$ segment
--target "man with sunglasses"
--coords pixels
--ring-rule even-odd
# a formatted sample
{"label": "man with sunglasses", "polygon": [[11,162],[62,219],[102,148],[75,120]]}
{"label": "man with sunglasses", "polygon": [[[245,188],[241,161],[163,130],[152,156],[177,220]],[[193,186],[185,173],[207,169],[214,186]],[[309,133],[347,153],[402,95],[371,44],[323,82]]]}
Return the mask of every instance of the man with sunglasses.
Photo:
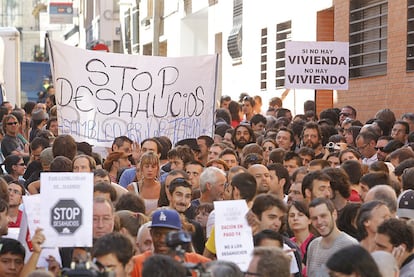
{"label": "man with sunglasses", "polygon": [[343,121],[347,118],[349,118],[355,120],[357,114],[356,109],[351,106],[347,105],[349,106],[346,106],[342,107],[340,114],[339,120],[340,124],[341,125]]}
{"label": "man with sunglasses", "polygon": [[1,150],[5,158],[11,154],[19,155],[27,159],[29,158],[29,144],[24,142],[18,137],[19,131],[19,123],[17,119],[14,115],[8,114],[3,119],[2,127],[5,134],[1,144]]}
{"label": "man with sunglasses", "polygon": [[392,137],[390,136],[383,136],[379,137],[376,144],[375,149],[377,151],[377,155],[378,161],[385,161],[386,158],[388,154],[387,152],[384,152],[384,148],[388,143],[388,142],[392,140]]}

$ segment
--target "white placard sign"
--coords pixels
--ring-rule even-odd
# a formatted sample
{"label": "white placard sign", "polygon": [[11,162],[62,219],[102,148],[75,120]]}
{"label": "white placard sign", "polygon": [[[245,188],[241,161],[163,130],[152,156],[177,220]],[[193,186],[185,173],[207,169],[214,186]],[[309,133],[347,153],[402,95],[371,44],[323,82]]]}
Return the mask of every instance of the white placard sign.
{"label": "white placard sign", "polygon": [[39,194],[35,194],[33,195],[26,195],[21,198],[23,198],[24,208],[24,215],[26,216],[27,222],[27,226],[30,232],[30,239],[32,239],[33,235],[34,235],[37,228],[42,228],[41,224],[40,223],[40,217],[41,195]]}
{"label": "white placard sign", "polygon": [[217,260],[226,260],[236,262],[242,271],[246,271],[250,262],[253,249],[253,237],[251,228],[248,224],[245,216],[248,212],[248,208],[245,200],[231,200],[227,201],[214,201],[215,219],[215,239]]}
{"label": "white placard sign", "polygon": [[201,135],[213,136],[214,126],[215,96],[217,77],[217,55],[173,58],[167,57],[128,55],[85,50],[56,42],[51,40],[51,66],[56,92],[56,98],[58,114],[59,134],[71,134],[77,141],[85,141],[96,146],[110,147],[115,137],[126,135],[134,141],[140,142],[146,138],[157,136],[168,136],[173,143],[186,138],[195,138]]}
{"label": "white placard sign", "polygon": [[46,240],[44,244],[45,247],[92,247],[92,241],[93,202],[93,173],[41,173],[41,214],[40,221]]}
{"label": "white placard sign", "polygon": [[286,42],[285,61],[285,88],[310,89],[321,89],[344,90],[348,89],[349,63],[349,43],[345,42],[310,42],[291,41]]}
{"label": "white placard sign", "polygon": [[[22,219],[20,227],[20,231],[18,240],[22,243],[26,250],[25,263],[29,260],[31,254],[29,246],[37,228],[42,228],[40,224],[40,215],[41,197],[39,193],[34,195],[25,195],[22,197],[23,199],[24,206]],[[49,259],[49,256],[53,256],[60,266],[62,264],[61,259],[58,248],[54,247],[55,248],[43,248],[37,263],[37,268],[48,268],[48,264],[47,259]]]}

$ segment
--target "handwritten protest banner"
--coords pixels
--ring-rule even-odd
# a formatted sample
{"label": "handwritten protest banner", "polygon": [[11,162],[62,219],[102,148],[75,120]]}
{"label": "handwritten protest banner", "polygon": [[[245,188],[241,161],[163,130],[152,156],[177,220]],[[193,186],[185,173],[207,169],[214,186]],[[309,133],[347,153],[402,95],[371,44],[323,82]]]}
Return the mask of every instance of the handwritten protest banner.
{"label": "handwritten protest banner", "polygon": [[46,247],[92,247],[93,195],[93,173],[75,173],[49,172],[47,173],[41,173],[40,179],[42,186],[41,193],[40,220],[46,240],[43,245]]}
{"label": "handwritten protest banner", "polygon": [[308,42],[291,41],[286,42],[285,75],[285,88],[312,89],[327,89],[344,90],[348,89],[349,63],[349,43],[345,42]]}
{"label": "handwritten protest banner", "polygon": [[193,138],[202,135],[213,136],[217,66],[217,55],[175,58],[131,55],[127,55],[85,50],[50,40],[51,65],[54,83],[56,88],[56,99],[58,112],[59,134],[71,134],[77,141],[85,141],[96,146],[110,147],[114,137],[125,135],[135,141],[140,142],[146,138],[157,136],[168,136],[174,143],[185,138]]}
{"label": "handwritten protest banner", "polygon": [[222,260],[226,260],[235,262],[239,266],[242,271],[246,271],[251,259],[251,254],[254,248],[251,228],[248,224],[245,216],[248,212],[248,208],[245,200],[232,200],[228,201],[214,201],[215,219],[215,242],[217,259]]}

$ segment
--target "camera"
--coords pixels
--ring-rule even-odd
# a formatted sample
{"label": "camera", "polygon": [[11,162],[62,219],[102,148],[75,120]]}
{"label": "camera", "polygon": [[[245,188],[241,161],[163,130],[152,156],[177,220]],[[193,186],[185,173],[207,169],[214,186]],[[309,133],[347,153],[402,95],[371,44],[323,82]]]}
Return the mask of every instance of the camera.
{"label": "camera", "polygon": [[180,259],[181,264],[186,268],[187,272],[187,276],[192,276],[192,272],[196,273],[196,276],[205,277],[211,277],[210,273],[205,271],[205,269],[201,263],[197,264],[191,263],[185,263],[185,252],[190,250],[192,238],[190,233],[183,231],[172,231],[167,234],[166,239],[166,244]]}
{"label": "camera", "polygon": [[325,148],[329,150],[329,152],[333,152],[341,150],[340,149],[340,145],[337,145],[339,144],[332,142],[330,142],[326,144]]}
{"label": "camera", "polygon": [[81,262],[75,263],[74,261],[71,265],[71,268],[66,268],[62,270],[62,275],[60,276],[67,277],[116,277],[115,272],[107,272],[103,266],[98,263],[94,263],[89,261],[85,262]]}

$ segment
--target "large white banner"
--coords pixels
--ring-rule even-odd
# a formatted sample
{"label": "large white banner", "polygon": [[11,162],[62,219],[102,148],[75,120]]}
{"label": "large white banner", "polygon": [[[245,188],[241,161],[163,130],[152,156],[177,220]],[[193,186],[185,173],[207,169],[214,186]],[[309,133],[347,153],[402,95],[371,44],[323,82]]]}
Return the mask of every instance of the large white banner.
{"label": "large white banner", "polygon": [[349,63],[349,43],[345,42],[312,42],[291,41],[286,42],[285,63],[285,88],[312,89],[321,89],[344,90],[348,89]]}
{"label": "large white banner", "polygon": [[85,50],[60,43],[51,40],[51,65],[54,82],[56,89],[56,98],[58,110],[59,134],[71,134],[77,141],[86,141],[92,145],[109,147],[115,137],[125,135],[135,141],[141,142],[145,138],[157,136],[168,136],[174,143],[185,138],[193,138],[202,135],[213,135],[217,65],[217,55],[175,58],[116,54]]}

